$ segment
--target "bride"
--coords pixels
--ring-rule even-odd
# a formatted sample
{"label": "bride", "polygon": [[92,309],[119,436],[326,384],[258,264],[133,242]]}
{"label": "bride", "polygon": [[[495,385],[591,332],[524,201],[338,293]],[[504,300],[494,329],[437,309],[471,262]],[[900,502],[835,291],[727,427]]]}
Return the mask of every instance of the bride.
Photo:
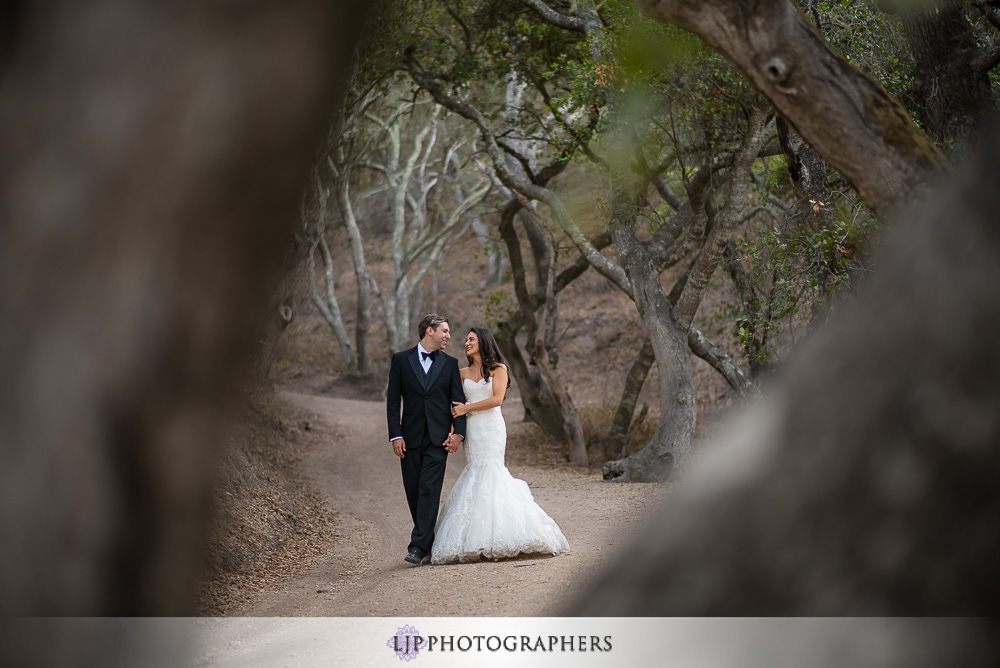
{"label": "bride", "polygon": [[506,428],[500,407],[509,386],[508,372],[493,335],[486,329],[472,328],[464,343],[469,366],[460,370],[467,403],[454,402],[453,416],[467,415],[466,465],[445,502],[438,520],[431,555],[433,564],[474,561],[482,558],[499,558],[538,553],[558,554],[570,551],[568,542],[556,523],[536,504],[526,482],[513,477],[505,466]]}

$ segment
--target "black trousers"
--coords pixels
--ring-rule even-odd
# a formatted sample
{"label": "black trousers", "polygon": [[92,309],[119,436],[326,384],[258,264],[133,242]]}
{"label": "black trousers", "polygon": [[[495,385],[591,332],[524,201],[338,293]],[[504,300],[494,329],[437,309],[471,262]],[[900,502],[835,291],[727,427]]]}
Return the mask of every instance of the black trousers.
{"label": "black trousers", "polygon": [[405,456],[400,460],[405,494],[414,525],[408,549],[417,548],[425,555],[430,553],[436,524],[448,453],[440,444],[432,444],[426,432],[417,448],[407,441]]}

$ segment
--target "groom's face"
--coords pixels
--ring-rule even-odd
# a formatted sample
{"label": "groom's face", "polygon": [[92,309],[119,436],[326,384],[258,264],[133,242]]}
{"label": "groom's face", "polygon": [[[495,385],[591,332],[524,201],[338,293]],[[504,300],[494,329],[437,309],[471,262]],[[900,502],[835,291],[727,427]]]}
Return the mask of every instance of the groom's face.
{"label": "groom's face", "polygon": [[446,322],[439,325],[437,329],[430,328],[430,337],[435,350],[443,350],[450,339],[450,329],[448,323]]}

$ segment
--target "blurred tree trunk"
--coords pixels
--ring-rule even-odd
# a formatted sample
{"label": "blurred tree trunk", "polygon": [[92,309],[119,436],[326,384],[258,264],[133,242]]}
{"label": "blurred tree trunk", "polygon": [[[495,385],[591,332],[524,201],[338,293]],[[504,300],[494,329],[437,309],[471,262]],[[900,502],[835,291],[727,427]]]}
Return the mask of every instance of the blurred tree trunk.
{"label": "blurred tree trunk", "polygon": [[[6,615],[172,616],[190,613],[211,481],[222,438],[220,409],[246,372],[277,272],[279,255],[294,227],[297,205],[352,48],[361,31],[364,3],[299,0],[278,4],[95,2],[20,3],[18,12],[5,12],[7,40],[0,55],[0,279],[0,363],[6,378],[0,390],[0,536],[0,610]],[[101,657],[90,656],[77,644],[65,648],[78,664],[120,665],[124,658],[99,644]]]}

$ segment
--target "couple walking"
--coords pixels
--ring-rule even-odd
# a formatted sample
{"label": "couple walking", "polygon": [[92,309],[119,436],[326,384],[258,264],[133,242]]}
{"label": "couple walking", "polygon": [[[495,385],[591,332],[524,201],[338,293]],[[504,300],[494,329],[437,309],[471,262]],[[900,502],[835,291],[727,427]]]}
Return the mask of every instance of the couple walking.
{"label": "couple walking", "polygon": [[[525,481],[513,478],[505,466],[506,428],[500,407],[509,386],[508,372],[492,334],[486,329],[472,328],[464,342],[468,366],[460,370],[457,360],[443,352],[452,334],[447,319],[434,313],[423,318],[418,328],[419,342],[415,347],[392,355],[387,396],[388,431],[392,448],[401,461],[404,490],[414,526],[405,561],[418,565],[427,559],[436,564],[515,556],[521,554],[568,552],[570,546],[556,523],[536,504]],[[455,453],[464,439],[467,462],[439,514],[438,509],[448,453]]]}

